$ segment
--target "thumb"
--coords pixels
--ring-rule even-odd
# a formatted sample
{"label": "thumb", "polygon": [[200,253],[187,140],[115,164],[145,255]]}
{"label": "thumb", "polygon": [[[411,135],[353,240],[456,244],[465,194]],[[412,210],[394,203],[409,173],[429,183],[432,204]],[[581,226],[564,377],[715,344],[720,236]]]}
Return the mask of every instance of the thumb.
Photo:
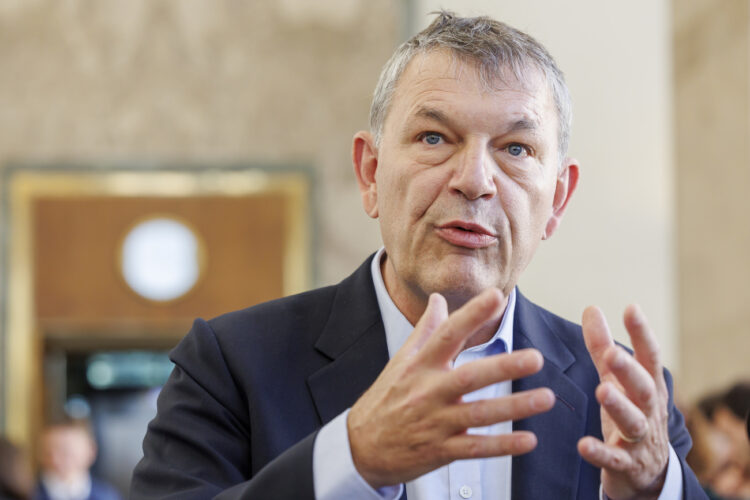
{"label": "thumb", "polygon": [[447,303],[444,297],[438,293],[432,293],[429,297],[427,306],[425,310],[417,324],[402,348],[402,350],[409,355],[418,352],[429,338],[448,317]]}

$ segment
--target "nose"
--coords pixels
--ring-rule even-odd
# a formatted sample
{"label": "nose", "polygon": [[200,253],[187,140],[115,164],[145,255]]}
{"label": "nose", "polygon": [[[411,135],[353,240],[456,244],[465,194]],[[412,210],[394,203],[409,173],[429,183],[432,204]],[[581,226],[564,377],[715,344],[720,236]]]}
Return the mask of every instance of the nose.
{"label": "nose", "polygon": [[461,155],[457,158],[458,162],[451,178],[449,186],[453,190],[462,194],[469,200],[475,200],[483,197],[488,198],[498,193],[493,174],[494,168],[494,163],[486,145],[478,141],[474,143],[466,143]]}

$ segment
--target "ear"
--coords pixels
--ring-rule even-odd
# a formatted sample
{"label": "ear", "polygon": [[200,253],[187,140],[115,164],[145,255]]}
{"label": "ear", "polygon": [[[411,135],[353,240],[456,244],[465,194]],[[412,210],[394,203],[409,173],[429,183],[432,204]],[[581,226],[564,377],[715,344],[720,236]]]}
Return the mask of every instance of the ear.
{"label": "ear", "polygon": [[563,167],[559,173],[557,178],[551,216],[547,222],[542,239],[546,239],[552,236],[559,225],[571,197],[576,188],[579,177],[579,165],[576,159],[570,158],[565,158]]}
{"label": "ear", "polygon": [[354,135],[353,141],[352,156],[353,164],[359,187],[365,212],[372,218],[377,218],[378,214],[376,172],[378,164],[377,151],[372,134],[365,131],[361,131]]}

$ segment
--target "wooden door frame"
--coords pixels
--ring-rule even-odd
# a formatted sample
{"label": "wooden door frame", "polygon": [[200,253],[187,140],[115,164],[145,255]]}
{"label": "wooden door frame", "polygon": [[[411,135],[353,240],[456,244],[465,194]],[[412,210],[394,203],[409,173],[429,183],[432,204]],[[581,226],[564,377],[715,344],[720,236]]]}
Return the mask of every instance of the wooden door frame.
{"label": "wooden door frame", "polygon": [[315,221],[311,192],[313,185],[312,169],[296,167],[255,167],[241,166],[201,168],[133,168],[69,167],[51,166],[47,167],[8,167],[3,170],[2,188],[3,192],[3,263],[0,299],[0,427],[9,438],[19,445],[33,449],[33,436],[41,423],[42,341],[33,309],[34,285],[33,252],[33,202],[37,197],[126,196],[178,197],[185,196],[244,196],[261,193],[279,193],[288,197],[288,226],[284,256],[284,295],[307,290],[315,278],[311,271],[313,226]]}

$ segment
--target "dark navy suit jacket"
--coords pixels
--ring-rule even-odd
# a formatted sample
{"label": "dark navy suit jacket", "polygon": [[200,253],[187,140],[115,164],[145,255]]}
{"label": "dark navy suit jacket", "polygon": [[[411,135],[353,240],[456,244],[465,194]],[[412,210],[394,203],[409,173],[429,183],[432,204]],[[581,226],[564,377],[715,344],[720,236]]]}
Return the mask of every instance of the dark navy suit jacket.
{"label": "dark navy suit jacket", "polygon": [[[337,285],[254,306],[207,321],[199,320],[171,354],[175,367],[158,400],[158,415],[150,424],[144,442],[144,457],[135,469],[131,491],[132,499],[204,499],[216,496],[222,499],[313,499],[312,451],[317,430],[353,404],[372,383],[389,359],[385,335],[371,276],[369,259],[355,273]],[[514,348],[535,347],[545,356],[544,368],[538,374],[513,382],[513,392],[544,386],[552,389],[558,398],[552,411],[513,423],[515,429],[532,430],[538,437],[538,447],[530,453],[512,459],[512,495],[514,499],[598,499],[599,471],[581,459],[575,444],[583,435],[601,436],[599,407],[593,396],[599,379],[582,340],[581,328],[540,308],[518,293],[514,329]],[[685,499],[706,498],[684,460],[692,442],[671,399],[671,379],[668,374],[670,439],[683,467]]]}

